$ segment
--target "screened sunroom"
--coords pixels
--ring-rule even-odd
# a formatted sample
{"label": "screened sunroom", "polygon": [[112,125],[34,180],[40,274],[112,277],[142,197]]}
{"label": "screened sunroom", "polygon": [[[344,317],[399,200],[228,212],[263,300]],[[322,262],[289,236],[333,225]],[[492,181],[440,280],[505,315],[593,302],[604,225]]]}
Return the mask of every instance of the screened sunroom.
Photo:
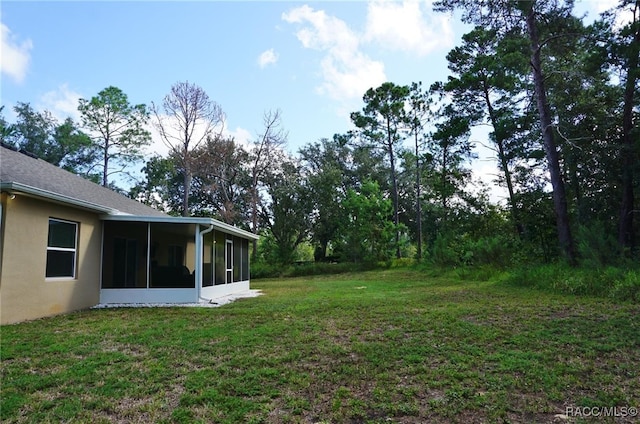
{"label": "screened sunroom", "polygon": [[103,216],[102,247],[102,263],[100,303],[194,303],[248,290],[250,281],[249,252],[250,241],[259,238],[251,233],[210,218],[147,217],[124,215]]}

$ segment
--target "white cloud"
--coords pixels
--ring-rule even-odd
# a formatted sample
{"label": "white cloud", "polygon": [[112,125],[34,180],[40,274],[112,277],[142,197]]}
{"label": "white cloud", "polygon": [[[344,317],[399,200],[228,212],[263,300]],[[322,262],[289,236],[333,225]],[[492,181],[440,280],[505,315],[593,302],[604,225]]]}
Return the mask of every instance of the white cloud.
{"label": "white cloud", "polygon": [[587,3],[588,5],[598,13],[601,13],[606,11],[615,7],[619,4],[619,0],[600,0],[596,1],[592,1]]}
{"label": "white cloud", "polygon": [[80,114],[78,111],[79,100],[82,96],[78,93],[70,89],[67,84],[62,84],[56,89],[48,92],[43,95],[36,106],[39,109],[45,109],[51,112],[53,116],[62,121],[68,117],[71,117],[75,122],[80,122]]}
{"label": "white cloud", "polygon": [[[575,11],[578,16],[584,14],[588,15],[584,24],[590,24],[599,18],[601,13],[614,10],[619,6],[620,2],[619,0],[596,0],[586,1],[585,0],[576,2],[575,7]],[[614,27],[617,31],[624,26],[632,22],[634,17],[634,12],[633,12],[635,5],[633,2],[629,2],[622,9],[617,11],[614,23]]]}
{"label": "white cloud", "polygon": [[[152,114],[146,127],[151,135],[151,143],[146,149],[146,154],[151,155],[158,155],[167,158],[171,149],[162,136],[158,128],[158,117]],[[244,146],[248,145],[251,138],[250,132],[239,127],[232,131],[227,128],[226,118],[225,121],[214,128],[213,133],[215,134],[221,132],[224,137],[233,137],[237,143]],[[181,125],[176,118],[168,115],[162,114],[160,118],[165,126],[165,129],[170,140],[176,147],[181,142],[183,135],[179,129]],[[194,142],[201,139],[204,144],[204,126],[201,124],[196,127],[193,137]]]}
{"label": "white cloud", "polygon": [[299,25],[296,35],[304,47],[324,52],[324,56],[321,62],[321,73],[323,81],[317,89],[320,94],[326,95],[337,100],[346,100],[362,96],[367,89],[377,86],[386,80],[383,63],[372,59],[360,50],[360,36],[355,32],[343,21],[335,17],[327,15],[323,10],[317,11],[306,5],[292,9],[281,17],[286,22]]}
{"label": "white cloud", "polygon": [[454,33],[446,14],[435,14],[429,11],[430,2],[422,2],[414,0],[400,2],[392,1],[375,1],[368,4],[367,23],[364,40],[377,43],[383,47],[392,50],[405,51],[423,56],[436,50],[453,46],[454,40]]}
{"label": "white cloud", "polygon": [[245,129],[240,127],[236,127],[236,129],[232,131],[230,130],[225,130],[223,133],[225,136],[232,137],[238,145],[248,148],[251,144],[253,137],[251,132]]}
{"label": "white cloud", "polygon": [[[625,7],[620,10],[617,15],[614,22],[614,27],[618,30],[622,29],[624,26],[629,25],[634,21],[634,17],[638,13],[636,7],[633,2],[629,2]],[[618,2],[611,0],[606,0],[601,7],[602,8],[601,12],[607,10],[611,9],[617,6]]]}
{"label": "white cloud", "polygon": [[258,58],[258,63],[260,67],[260,68],[264,68],[269,65],[277,63],[278,59],[278,54],[273,50],[275,49],[269,49],[260,54]]}
{"label": "white cloud", "polygon": [[322,73],[324,77],[324,81],[317,90],[321,94],[327,95],[332,98],[339,100],[346,99],[360,98],[369,88],[378,86],[386,80],[383,63],[369,59],[366,55],[357,52],[345,61],[334,55],[328,55],[323,58],[321,65]]}
{"label": "white cloud", "polygon": [[30,52],[33,47],[33,42],[29,39],[21,42],[16,37],[12,35],[11,30],[4,24],[0,23],[0,50],[2,53],[0,56],[0,69],[1,73],[5,74],[18,83],[22,83],[26,76],[30,61]]}

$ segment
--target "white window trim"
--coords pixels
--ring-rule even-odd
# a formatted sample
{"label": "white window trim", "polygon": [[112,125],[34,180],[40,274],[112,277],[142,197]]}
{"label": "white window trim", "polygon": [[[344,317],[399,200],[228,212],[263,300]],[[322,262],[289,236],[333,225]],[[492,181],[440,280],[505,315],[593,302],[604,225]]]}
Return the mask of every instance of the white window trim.
{"label": "white window trim", "polygon": [[51,277],[46,276],[46,268],[45,271],[45,280],[48,281],[73,280],[77,279],[78,248],[78,226],[79,226],[77,222],[71,221],[55,218],[50,217],[48,221],[48,232],[49,230],[49,223],[53,221],[70,224],[73,224],[75,228],[74,235],[74,243],[75,247],[71,248],[53,247],[49,246],[49,242],[47,239],[47,253],[50,251],[74,252],[73,271],[73,275],[69,276],[65,276]]}

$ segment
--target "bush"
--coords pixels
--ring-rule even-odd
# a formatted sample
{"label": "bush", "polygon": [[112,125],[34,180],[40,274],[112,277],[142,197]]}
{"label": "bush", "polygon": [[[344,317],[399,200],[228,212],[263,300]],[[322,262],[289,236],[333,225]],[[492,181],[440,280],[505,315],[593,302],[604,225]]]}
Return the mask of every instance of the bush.
{"label": "bush", "polygon": [[264,278],[283,278],[307,276],[318,275],[326,275],[362,271],[373,269],[381,266],[371,264],[344,262],[340,263],[311,262],[285,266],[279,265],[267,264],[263,262],[259,262],[251,265],[251,278],[254,280]]}
{"label": "bush", "polygon": [[433,264],[442,267],[450,267],[459,266],[461,263],[461,256],[455,238],[444,236],[439,236],[435,239],[430,258]]}
{"label": "bush", "polygon": [[250,271],[251,279],[270,278],[274,278],[279,277],[282,271],[283,271],[283,267],[278,265],[270,264],[263,262],[257,262],[251,264],[251,269]]}
{"label": "bush", "polygon": [[609,293],[609,297],[619,300],[628,300],[636,302],[640,302],[640,272],[636,270],[629,270],[615,282]]}
{"label": "bush", "polygon": [[519,241],[507,233],[498,235],[482,237],[478,239],[474,239],[465,235],[440,236],[435,240],[431,256],[433,264],[446,267],[467,266],[491,266],[499,268],[505,268],[510,267],[517,263],[522,255],[522,247]]}
{"label": "bush", "polygon": [[505,272],[491,265],[484,265],[482,266],[465,266],[457,268],[452,271],[453,276],[464,281],[483,281],[498,280],[503,278]]}
{"label": "bush", "polygon": [[596,222],[589,226],[579,226],[576,237],[577,252],[581,262],[590,267],[602,267],[607,265],[619,263],[621,257],[619,245],[617,240],[610,229],[606,229],[602,223]]}
{"label": "bush", "polygon": [[554,264],[538,265],[523,267],[511,272],[505,281],[511,284],[565,294],[584,295],[607,297],[622,301],[640,301],[640,274],[637,270],[618,267],[609,267],[602,269],[598,269],[587,267],[579,268],[571,267],[563,263],[552,263]]}

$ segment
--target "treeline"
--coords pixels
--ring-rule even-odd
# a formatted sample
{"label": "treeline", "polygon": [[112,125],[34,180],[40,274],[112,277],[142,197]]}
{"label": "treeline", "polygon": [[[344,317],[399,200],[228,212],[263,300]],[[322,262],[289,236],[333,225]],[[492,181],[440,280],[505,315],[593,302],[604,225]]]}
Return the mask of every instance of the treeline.
{"label": "treeline", "polygon": [[[286,152],[287,132],[282,128],[280,111],[265,112],[261,133],[245,144],[223,134],[224,111],[198,86],[187,82],[176,83],[160,105],[129,105],[123,92],[111,86],[90,100],[80,100],[81,123],[55,121],[48,112],[36,112],[27,104],[16,105],[17,123],[2,122],[3,141],[31,151],[46,160],[109,185],[111,173],[125,171],[151,137],[142,123],[153,122],[170,155],[147,158],[143,170],[145,178],[134,185],[129,195],[174,215],[210,216],[263,235],[254,252],[254,261],[272,264],[290,264],[297,261],[375,263],[396,258],[411,258],[447,266],[490,264],[499,267],[564,260],[570,265],[604,266],[636,263],[639,257],[637,220],[640,170],[640,83],[640,1],[624,1],[590,25],[572,13],[572,2],[553,1],[442,0],[434,4],[437,11],[461,13],[463,21],[476,25],[448,55],[449,79],[424,86],[418,82],[406,86],[387,82],[364,93],[363,108],[350,114],[354,130],[306,144],[295,154]],[[496,152],[496,182],[507,193],[504,205],[490,201],[489,188],[473,178],[474,143],[470,137],[474,128],[487,128],[485,146]],[[109,135],[105,128],[119,128],[122,132]]]}

